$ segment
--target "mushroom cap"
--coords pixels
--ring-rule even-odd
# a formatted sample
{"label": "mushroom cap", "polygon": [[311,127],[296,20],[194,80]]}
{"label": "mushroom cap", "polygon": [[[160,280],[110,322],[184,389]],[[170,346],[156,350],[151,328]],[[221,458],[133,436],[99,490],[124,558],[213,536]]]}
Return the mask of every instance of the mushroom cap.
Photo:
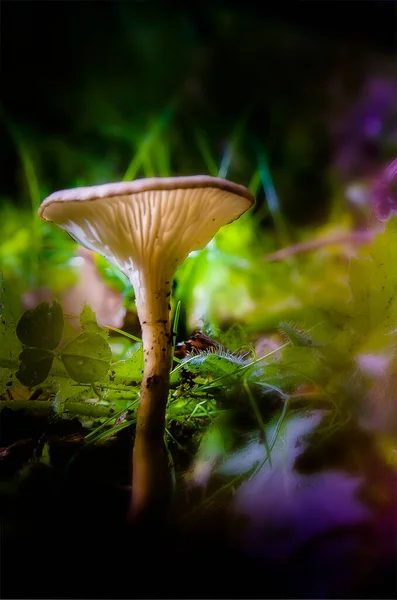
{"label": "mushroom cap", "polygon": [[172,276],[178,265],[182,263],[191,251],[203,248],[214,236],[221,227],[235,220],[255,204],[255,198],[245,187],[220,178],[198,175],[198,176],[140,179],[131,181],[76,188],[55,192],[44,200],[39,208],[39,216],[46,220],[54,222],[67,231],[79,244],[104,256],[129,276],[133,270],[160,268],[164,275]]}

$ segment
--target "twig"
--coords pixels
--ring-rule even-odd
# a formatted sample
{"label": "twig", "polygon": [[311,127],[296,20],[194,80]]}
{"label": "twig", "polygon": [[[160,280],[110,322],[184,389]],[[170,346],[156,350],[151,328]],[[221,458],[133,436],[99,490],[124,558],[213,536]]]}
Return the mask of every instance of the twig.
{"label": "twig", "polygon": [[327,246],[337,244],[363,244],[371,242],[375,234],[375,230],[363,230],[354,232],[337,235],[327,238],[307,241],[295,244],[266,255],[264,260],[267,262],[281,261],[295,255],[314,250]]}

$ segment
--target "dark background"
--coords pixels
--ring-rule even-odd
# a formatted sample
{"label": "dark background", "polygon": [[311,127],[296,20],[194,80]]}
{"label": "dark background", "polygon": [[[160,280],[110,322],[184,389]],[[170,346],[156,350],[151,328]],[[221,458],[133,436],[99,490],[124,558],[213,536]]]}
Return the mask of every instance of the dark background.
{"label": "dark background", "polygon": [[[169,138],[172,174],[189,174],[207,170],[192,141],[191,128],[194,123],[205,133],[214,154],[221,157],[227,137],[239,121],[245,118],[246,141],[229,177],[246,184],[253,168],[252,138],[258,139],[264,148],[286,213],[296,220],[323,216],[331,191],[328,174],[341,144],[353,142],[353,154],[365,154],[337,176],[358,177],[377,167],[392,153],[389,147],[379,149],[378,140],[364,140],[358,124],[345,123],[368,78],[382,70],[393,76],[396,47],[396,2],[389,0],[362,1],[230,2],[60,1],[2,1],[1,6],[1,64],[3,128],[0,144],[2,166],[0,195],[23,205],[27,196],[20,170],[20,159],[6,124],[12,123],[31,147],[34,163],[45,192],[73,185],[78,178],[88,184],[105,179],[121,177],[152,120],[176,102]],[[106,161],[106,168],[92,173],[92,164]]]}

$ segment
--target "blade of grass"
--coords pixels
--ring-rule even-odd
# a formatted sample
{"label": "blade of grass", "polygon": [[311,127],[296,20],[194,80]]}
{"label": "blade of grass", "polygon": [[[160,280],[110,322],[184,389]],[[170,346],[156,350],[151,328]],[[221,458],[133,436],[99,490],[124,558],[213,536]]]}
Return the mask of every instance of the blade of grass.
{"label": "blade of grass", "polygon": [[249,191],[255,195],[255,197],[258,193],[261,186],[261,177],[259,168],[257,168],[253,174],[249,182],[248,187]]}
{"label": "blade of grass", "polygon": [[194,131],[197,145],[206,164],[207,169],[209,174],[214,177],[218,176],[218,167],[217,163],[213,157],[207,140],[202,130],[196,127]]}
{"label": "blade of grass", "polygon": [[[289,405],[289,398],[285,402],[280,416],[277,422],[275,429],[275,433],[272,441],[269,448],[269,452],[271,453],[275,445],[283,422],[287,413]],[[254,476],[258,474],[268,459],[267,455],[254,469],[249,477],[250,481]]]}
{"label": "blade of grass", "polygon": [[112,326],[106,325],[104,327],[121,335],[141,344],[142,344],[142,340],[134,335],[124,331]]}
{"label": "blade of grass", "polygon": [[168,458],[168,462],[170,470],[171,477],[172,483],[172,493],[174,494],[176,490],[176,477],[175,464],[171,451],[170,451],[166,435],[168,433],[172,439],[175,439],[171,435],[167,429],[166,428],[166,433],[164,436],[164,443],[166,450],[166,451]]}
{"label": "blade of grass", "polygon": [[164,177],[168,177],[171,175],[170,158],[170,152],[169,148],[163,139],[158,139],[156,145],[155,144],[156,162],[159,176]]}
{"label": "blade of grass", "polygon": [[134,423],[135,419],[125,420],[124,422],[114,426],[111,429],[98,434],[97,436],[89,441],[87,445],[99,442],[104,440],[124,429]]}
{"label": "blade of grass", "polygon": [[[141,344],[142,344],[142,340],[139,338],[129,333],[112,326],[107,325],[103,325],[102,327],[110,330],[120,334],[121,335]],[[64,313],[65,316],[69,318],[78,319],[79,321],[80,317],[76,315],[70,313]]]}
{"label": "blade of grass", "polygon": [[259,429],[263,438],[263,442],[267,455],[270,467],[272,467],[270,449],[267,440],[265,425],[263,421],[262,416],[256,401],[253,395],[246,375],[244,379],[243,385],[251,404],[256,420],[257,420]]}
{"label": "blade of grass", "polygon": [[145,163],[156,141],[169,123],[173,116],[175,108],[173,102],[165,108],[161,114],[154,120],[152,125],[136,151],[131,161],[126,170],[123,180],[126,181],[135,179],[139,170]]}
{"label": "blade of grass", "polygon": [[31,251],[29,255],[31,266],[27,271],[32,275],[34,280],[37,281],[39,274],[39,250],[42,246],[42,222],[37,216],[37,212],[41,202],[41,198],[40,187],[31,153],[26,142],[17,127],[6,117],[2,108],[0,108],[0,113],[11,136],[21,163],[26,182],[30,200],[32,219],[31,227],[32,231]]}
{"label": "blade of grass", "polygon": [[95,440],[95,435],[101,431],[107,425],[113,420],[118,418],[122,414],[128,410],[138,402],[138,399],[132,402],[131,402],[122,409],[116,413],[113,414],[100,425],[86,436],[85,437],[85,441],[89,441],[93,439],[94,438]]}
{"label": "blade of grass", "polygon": [[147,154],[145,154],[142,160],[142,164],[144,176],[148,178],[155,177],[156,173],[155,167],[154,167],[152,158],[148,152]]}
{"label": "blade of grass", "polygon": [[181,301],[178,301],[176,305],[174,318],[173,320],[172,333],[173,337],[172,346],[172,360],[171,364],[173,364],[177,335],[179,322],[181,306]]}
{"label": "blade of grass", "polygon": [[255,107],[256,100],[252,99],[244,110],[241,116],[233,129],[231,134],[219,168],[218,176],[222,178],[226,178],[235,152],[247,127],[247,123],[249,120]]}
{"label": "blade of grass", "polygon": [[289,244],[289,236],[287,224],[282,213],[277,195],[270,171],[265,153],[262,147],[259,143],[256,143],[256,152],[261,183],[263,187],[268,207],[278,234],[281,246],[285,246]]}
{"label": "blade of grass", "polygon": [[202,401],[197,403],[188,418],[192,418],[195,415],[196,411],[200,409],[204,411],[204,415],[208,417],[211,413],[207,410],[206,410],[204,406],[209,400],[210,399],[206,399]]}
{"label": "blade of grass", "polygon": [[[251,214],[249,213],[251,218],[258,227],[262,219],[264,219],[269,213],[269,207],[266,202],[262,202],[256,210]],[[253,174],[249,182],[248,187],[249,191],[251,191],[256,198],[262,186],[260,171],[258,167]]]}
{"label": "blade of grass", "polygon": [[218,176],[222,178],[227,178],[227,177],[232,160],[234,154],[237,148],[243,133],[246,123],[248,115],[246,113],[237,123],[233,130],[231,135],[230,140],[227,145],[220,164],[218,172]]}

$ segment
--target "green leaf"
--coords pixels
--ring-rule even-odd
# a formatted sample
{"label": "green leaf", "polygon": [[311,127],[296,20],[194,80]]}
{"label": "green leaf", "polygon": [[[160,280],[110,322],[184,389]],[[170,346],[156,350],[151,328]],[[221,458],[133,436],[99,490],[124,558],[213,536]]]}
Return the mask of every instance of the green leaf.
{"label": "green leaf", "polygon": [[93,383],[105,377],[109,369],[110,363],[112,356],[110,348],[106,340],[100,334],[96,333],[83,332],[74,340],[69,343],[60,353],[60,357],[70,377],[74,380],[80,383]]}
{"label": "green leaf", "polygon": [[248,340],[247,338],[247,334],[244,329],[239,323],[234,323],[225,333],[220,333],[219,338],[219,342],[227,348],[232,351],[237,351],[243,346],[247,345]]}
{"label": "green leaf", "polygon": [[43,447],[42,451],[41,452],[40,461],[41,463],[49,466],[51,464],[51,460],[50,447],[48,443],[49,442],[46,442]]}
{"label": "green leaf", "polygon": [[363,257],[352,259],[350,264],[349,281],[353,298],[349,312],[352,322],[352,326],[358,334],[367,335],[380,328],[382,333],[395,329],[397,324],[397,219],[390,219],[384,232],[376,236],[373,243],[367,249]]}
{"label": "green leaf", "polygon": [[219,377],[225,377],[224,383],[226,384],[231,382],[237,376],[238,378],[241,374],[241,372],[236,370],[243,364],[241,359],[230,353],[214,353],[202,353],[187,363],[186,367],[189,372],[196,374],[203,379],[216,379]]}
{"label": "green leaf", "polygon": [[120,385],[125,386],[134,385],[142,380],[144,362],[142,345],[140,345],[132,356],[124,360],[122,360],[112,363],[109,375],[109,381],[116,385]]}
{"label": "green leaf", "polygon": [[137,349],[132,356],[126,359],[115,362],[110,365],[110,369],[106,377],[100,383],[103,390],[103,398],[113,402],[122,399],[128,399],[137,397],[137,390],[142,379],[144,361],[142,344]]}
{"label": "green leaf", "polygon": [[231,429],[231,425],[229,415],[222,414],[221,416],[216,418],[214,421],[202,435],[194,460],[191,467],[186,475],[187,479],[196,485],[205,486],[208,482],[209,478],[215,467],[215,465],[221,461],[231,449],[232,445],[235,440]]}
{"label": "green leaf", "polygon": [[286,335],[293,345],[298,346],[303,346],[310,347],[314,345],[313,340],[306,333],[299,329],[295,323],[285,321],[281,321],[279,327],[280,331]]}
{"label": "green leaf", "polygon": [[230,450],[233,441],[233,437],[231,429],[231,424],[229,419],[229,415],[222,414],[220,417],[216,418],[209,428],[205,432],[202,437],[196,454],[196,459],[202,461],[214,461],[223,456]]}
{"label": "green leaf", "polygon": [[64,404],[68,401],[77,399],[82,401],[88,398],[92,397],[92,390],[90,384],[82,385],[77,383],[68,377],[67,378],[61,377],[54,377],[52,383],[57,390],[56,399],[57,408],[62,412]]}
{"label": "green leaf", "polygon": [[330,371],[321,353],[316,349],[306,347],[292,346],[288,346],[283,351],[281,359],[264,365],[262,370],[263,374],[263,380],[267,383],[271,385],[277,386],[284,391],[293,389],[300,384],[309,383],[313,383],[319,385],[323,384],[331,375]]}
{"label": "green leaf", "polygon": [[78,399],[81,401],[88,398],[92,398],[93,394],[91,384],[81,384],[71,379],[62,361],[60,356],[56,355],[53,364],[49,379],[48,380],[48,386],[54,388],[56,391],[54,406],[59,412],[62,412],[65,402],[71,400]]}
{"label": "green leaf", "polygon": [[33,309],[25,311],[19,320],[16,329],[16,333],[20,341],[27,346],[53,350],[59,345],[63,330],[63,314],[62,309],[59,303],[55,302],[50,306],[48,302],[43,302]]}
{"label": "green leaf", "polygon": [[6,286],[0,273],[0,368],[9,370],[11,372],[15,372],[15,367],[18,362],[18,358],[21,351],[21,344],[16,335],[16,323],[19,315],[16,314],[16,310],[18,310],[20,302],[20,298],[15,295],[10,286]]}
{"label": "green leaf", "polygon": [[19,356],[20,362],[19,368],[16,374],[17,379],[24,385],[28,387],[33,387],[38,385],[44,381],[48,376],[51,369],[54,357],[54,353],[50,350],[43,348],[24,348]]}
{"label": "green leaf", "polygon": [[3,367],[1,364],[1,359],[0,362],[0,396],[11,386],[13,382],[13,378],[15,374],[15,367],[11,368]]}
{"label": "green leaf", "polygon": [[80,325],[84,331],[101,335],[102,337],[107,338],[108,334],[106,329],[98,325],[95,313],[94,312],[89,305],[85,305],[82,310],[80,317]]}

